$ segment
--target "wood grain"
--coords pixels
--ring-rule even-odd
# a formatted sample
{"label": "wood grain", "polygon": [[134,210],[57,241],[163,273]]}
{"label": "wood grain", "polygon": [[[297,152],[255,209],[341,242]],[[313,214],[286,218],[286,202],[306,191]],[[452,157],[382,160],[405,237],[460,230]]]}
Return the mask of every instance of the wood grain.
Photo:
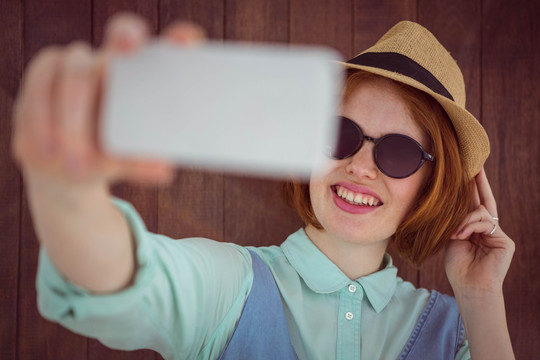
{"label": "wood grain", "polygon": [[224,240],[248,246],[261,246],[280,245],[292,233],[300,228],[302,224],[299,218],[286,204],[282,196],[282,182],[246,177],[227,177],[225,184],[225,229]]}
{"label": "wood grain", "polygon": [[387,30],[401,20],[408,20],[415,21],[417,16],[417,0],[392,0],[384,1],[354,0],[353,16],[354,32],[353,44],[354,56],[375,43]]}
{"label": "wood grain", "polygon": [[224,181],[222,175],[200,171],[181,169],[177,173],[174,183],[159,190],[159,220],[158,224],[159,232],[172,238],[179,239],[190,237],[203,237],[216,240],[223,240],[223,220],[224,216],[223,203],[223,196]]}
{"label": "wood grain", "polygon": [[24,41],[21,39],[24,45],[25,65],[43,46],[67,44],[75,40],[81,40],[90,41],[91,37],[91,0],[71,1],[66,0],[52,1],[29,0],[24,2]]}
{"label": "wood grain", "polygon": [[352,47],[353,39],[353,0],[340,0],[336,1],[328,0],[318,2],[317,6],[313,6],[313,1],[305,0],[291,0],[290,5],[290,43],[295,44],[324,45],[335,49],[340,52],[345,59],[350,59],[353,55],[353,51]]}
{"label": "wood grain", "polygon": [[490,137],[492,153],[486,164],[486,171],[498,203],[498,212],[501,227],[516,243],[516,253],[505,282],[506,305],[509,328],[517,358],[530,359],[537,357],[540,346],[540,306],[538,300],[540,293],[540,270],[537,263],[540,253],[538,212],[540,201],[539,177],[540,173],[540,144],[538,138],[540,131],[540,84],[540,47],[538,41],[540,34],[538,23],[540,7],[538,2],[528,1],[507,2],[503,1],[483,1],[482,72],[482,107],[483,123]]}
{"label": "wood grain", "polygon": [[0,227],[2,231],[0,237],[0,253],[2,257],[0,264],[0,359],[15,359],[17,350],[17,326],[19,261],[20,257],[19,246],[20,241],[21,181],[18,171],[11,160],[10,141],[12,126],[12,108],[19,82],[19,77],[22,70],[22,44],[20,40],[22,36],[22,8],[20,2],[1,2],[0,7],[0,23],[5,25],[5,31],[0,32],[0,49],[4,49],[0,54],[0,116],[0,202],[2,206],[0,210]]}
{"label": "wood grain", "polygon": [[[485,166],[498,203],[501,227],[516,241],[517,250],[505,284],[508,322],[517,358],[534,358],[540,345],[540,324],[538,320],[540,291],[539,272],[536,261],[540,256],[538,210],[540,202],[539,175],[540,135],[540,43],[540,4],[534,0],[507,2],[500,0],[484,0],[444,2],[409,0],[372,1],[368,0],[254,0],[170,0],[136,1],[118,0],[46,1],[28,0],[24,2],[7,0],[0,4],[0,51],[3,66],[0,70],[0,199],[3,205],[0,215],[3,237],[0,246],[4,259],[0,264],[0,359],[152,359],[161,357],[149,351],[129,353],[113,351],[41,318],[36,309],[35,279],[38,247],[18,173],[10,160],[9,142],[11,107],[20,79],[21,68],[43,46],[68,43],[79,38],[99,44],[103,36],[102,28],[107,18],[116,11],[127,10],[143,15],[156,33],[176,19],[186,19],[200,23],[214,39],[331,45],[348,57],[370,46],[391,26],[403,19],[417,20],[430,29],[451,52],[462,68],[468,92],[467,97],[469,111],[480,118],[490,137],[492,153]],[[114,188],[116,194],[133,202],[150,229],[176,238],[201,236],[248,245],[262,246],[281,243],[287,235],[301,226],[300,219],[281,201],[281,182],[262,179],[205,172],[194,169],[181,169],[171,187],[153,188],[121,185]],[[400,275],[418,285],[450,292],[439,258],[435,258],[419,272],[394,256]]]}
{"label": "wood grain", "polygon": [[289,34],[289,22],[288,1],[284,0],[265,1],[263,0],[229,0],[225,2],[225,11],[224,38],[245,41],[282,42],[287,42]]}

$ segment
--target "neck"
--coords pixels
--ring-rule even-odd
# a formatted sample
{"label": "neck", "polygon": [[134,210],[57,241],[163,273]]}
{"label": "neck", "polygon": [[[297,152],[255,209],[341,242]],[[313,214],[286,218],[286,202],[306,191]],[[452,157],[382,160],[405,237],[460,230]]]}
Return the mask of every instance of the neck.
{"label": "neck", "polygon": [[347,276],[352,280],[371,274],[378,271],[384,266],[383,261],[386,250],[389,240],[373,243],[365,244],[361,244],[349,241],[333,236],[324,230],[317,229],[309,224],[305,229],[307,235],[316,246],[322,252]]}

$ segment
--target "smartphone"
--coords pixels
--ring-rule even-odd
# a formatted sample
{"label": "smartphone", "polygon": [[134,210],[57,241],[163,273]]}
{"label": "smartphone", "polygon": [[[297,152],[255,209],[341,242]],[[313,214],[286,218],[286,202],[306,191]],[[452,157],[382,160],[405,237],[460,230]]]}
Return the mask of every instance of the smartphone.
{"label": "smartphone", "polygon": [[307,177],[325,162],[324,148],[335,139],[335,115],[341,87],[342,68],[337,62],[340,58],[337,52],[328,48],[232,43],[209,43],[202,45],[184,46],[155,42],[133,55],[118,56],[112,62],[105,82],[102,112],[101,140],[106,151],[114,156],[166,160],[182,166],[195,166],[201,168],[274,177]]}

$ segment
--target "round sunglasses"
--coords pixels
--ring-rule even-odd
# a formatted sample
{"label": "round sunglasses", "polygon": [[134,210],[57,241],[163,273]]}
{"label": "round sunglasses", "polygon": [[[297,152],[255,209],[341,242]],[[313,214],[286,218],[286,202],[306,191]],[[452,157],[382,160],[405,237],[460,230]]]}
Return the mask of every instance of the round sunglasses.
{"label": "round sunglasses", "polygon": [[434,162],[435,158],[424,150],[418,142],[410,137],[402,134],[388,134],[379,138],[375,138],[365,135],[357,124],[350,119],[341,116],[337,118],[339,122],[338,133],[338,140],[336,146],[328,146],[327,151],[327,155],[332,158],[341,160],[352,156],[358,152],[363,144],[364,140],[370,141],[375,144],[374,151],[374,159],[375,163],[382,173],[392,178],[405,178],[415,173],[422,165],[426,160]]}

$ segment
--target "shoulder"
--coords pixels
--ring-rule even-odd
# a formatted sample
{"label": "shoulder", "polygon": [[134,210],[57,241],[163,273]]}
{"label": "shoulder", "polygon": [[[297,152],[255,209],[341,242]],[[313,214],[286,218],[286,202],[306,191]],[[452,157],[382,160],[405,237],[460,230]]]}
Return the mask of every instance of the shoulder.
{"label": "shoulder", "polygon": [[430,290],[423,288],[416,288],[412,283],[405,281],[398,277],[395,295],[393,300],[398,303],[402,303],[405,307],[427,310],[430,308],[435,306],[440,309],[445,309],[445,311],[451,311],[458,315],[459,315],[455,298],[449,295],[441,293],[436,290]]}
{"label": "shoulder", "polygon": [[262,247],[248,247],[244,249],[250,250],[258,254],[265,263],[270,267],[276,262],[280,262],[281,261],[286,260],[283,252],[281,247],[273,245],[274,246]]}
{"label": "shoulder", "polygon": [[274,276],[278,278],[287,275],[291,275],[292,273],[296,273],[296,271],[290,263],[288,259],[285,255],[282,248],[279,246],[270,246],[266,247],[248,247],[244,249],[250,250],[256,253],[263,261],[270,270]]}
{"label": "shoulder", "polygon": [[151,233],[147,233],[146,239],[140,238],[136,239],[139,258],[152,258],[156,266],[162,265],[173,269],[177,267],[189,266],[194,269],[217,268],[231,269],[231,267],[237,268],[243,272],[249,271],[251,267],[251,256],[246,248],[235,244],[221,242],[210,239],[197,237],[181,239],[173,239],[163,235]]}
{"label": "shoulder", "polygon": [[411,282],[405,281],[401,278],[397,276],[396,282],[395,301],[424,306],[426,305],[430,297],[432,292],[430,290],[423,288],[418,288],[413,284]]}

